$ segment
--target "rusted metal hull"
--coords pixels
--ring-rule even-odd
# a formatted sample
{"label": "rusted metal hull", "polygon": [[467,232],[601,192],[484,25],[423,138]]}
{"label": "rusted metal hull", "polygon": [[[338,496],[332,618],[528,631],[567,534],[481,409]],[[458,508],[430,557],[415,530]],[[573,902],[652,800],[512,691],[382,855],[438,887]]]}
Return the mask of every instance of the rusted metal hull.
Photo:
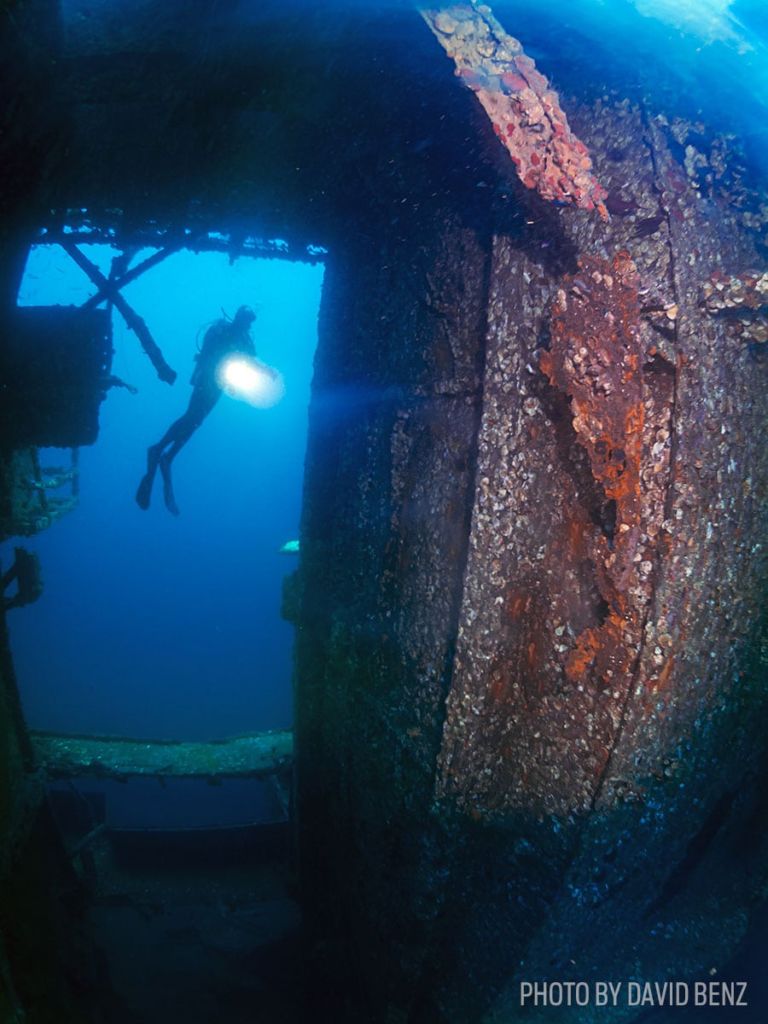
{"label": "rusted metal hull", "polygon": [[[298,671],[299,792],[307,906],[329,953],[325,972],[350,962],[368,1020],[510,1022],[529,1018],[518,1005],[520,979],[696,978],[725,963],[745,929],[750,907],[763,896],[767,849],[760,821],[766,725],[761,647],[765,569],[765,364],[701,304],[703,282],[721,267],[733,275],[757,264],[751,240],[714,186],[704,199],[672,154],[666,125],[626,103],[577,115],[575,129],[590,148],[616,214],[609,225],[582,212],[550,212],[531,199],[528,234],[505,232],[503,211],[487,235],[436,218],[439,243],[420,224],[410,239],[380,237],[376,246],[339,255],[329,266],[308,460]],[[338,390],[364,378],[371,386],[362,405],[346,408]],[[593,1021],[600,1009],[546,1011],[546,1020]],[[432,245],[446,257],[426,270],[420,255]],[[611,1020],[632,1019],[637,1008],[613,1009]],[[440,351],[442,372],[426,374]]]}

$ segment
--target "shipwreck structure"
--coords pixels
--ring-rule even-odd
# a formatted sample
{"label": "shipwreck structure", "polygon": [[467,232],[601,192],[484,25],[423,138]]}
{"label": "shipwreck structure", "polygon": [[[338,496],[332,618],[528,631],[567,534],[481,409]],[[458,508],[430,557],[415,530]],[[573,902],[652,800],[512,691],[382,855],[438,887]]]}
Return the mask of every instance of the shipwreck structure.
{"label": "shipwreck structure", "polygon": [[[44,443],[70,448],[93,441],[110,348],[98,310],[85,310],[65,365],[71,401],[45,407],[34,364],[19,364],[15,299],[28,247],[40,240],[107,240],[122,254],[150,243],[159,249],[225,247],[234,257],[262,252],[326,262],[310,420],[300,564],[289,606],[296,629],[296,828],[312,997],[339,1021],[396,1024],[513,1024],[544,1012],[519,1005],[519,980],[694,979],[727,967],[763,898],[768,874],[766,771],[768,483],[764,184],[716,129],[689,121],[639,76],[625,91],[564,50],[561,96],[483,5],[375,10],[305,3],[245,7],[168,2],[135,7],[26,0],[3,14],[4,108],[0,298],[5,392],[21,411],[2,439],[6,504],[21,455]],[[43,770],[54,741],[30,738],[19,711],[5,631],[0,704],[0,1017],[19,1022],[88,1021],[89,942],[83,907],[63,899],[57,840],[43,797]],[[547,1008],[548,1022],[630,1021],[638,1008]],[[133,312],[137,338],[170,384],[161,349]],[[506,30],[546,39],[546,16]],[[118,286],[103,279],[98,285],[120,314]]]}

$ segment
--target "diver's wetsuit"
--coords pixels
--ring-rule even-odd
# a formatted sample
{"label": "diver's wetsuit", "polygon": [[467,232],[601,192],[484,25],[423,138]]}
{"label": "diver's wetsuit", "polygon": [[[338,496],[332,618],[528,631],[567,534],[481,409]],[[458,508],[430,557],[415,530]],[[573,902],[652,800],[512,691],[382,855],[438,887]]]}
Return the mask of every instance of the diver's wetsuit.
{"label": "diver's wetsuit", "polygon": [[149,507],[156,472],[159,466],[163,480],[164,500],[167,508],[174,516],[179,514],[172,486],[171,465],[173,460],[215,406],[222,392],[215,377],[219,363],[229,354],[240,351],[255,356],[255,348],[247,330],[255,315],[243,306],[232,321],[220,320],[210,327],[205,336],[191,380],[193,390],[187,409],[169,428],[160,440],[147,449],[147,470],[136,493],[136,500],[141,509]]}

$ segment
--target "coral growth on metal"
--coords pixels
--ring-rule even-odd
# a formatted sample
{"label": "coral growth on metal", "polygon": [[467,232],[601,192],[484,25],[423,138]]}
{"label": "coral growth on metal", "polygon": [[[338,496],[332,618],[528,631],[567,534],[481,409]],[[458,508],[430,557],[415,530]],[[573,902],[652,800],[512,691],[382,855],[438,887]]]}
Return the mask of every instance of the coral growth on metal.
{"label": "coral growth on metal", "polygon": [[728,276],[721,272],[715,272],[703,288],[704,301],[709,312],[742,307],[756,309],[768,305],[768,272],[753,271],[737,276]]}
{"label": "coral growth on metal", "polygon": [[703,304],[710,314],[726,313],[734,314],[729,318],[728,325],[731,333],[740,337],[743,341],[761,344],[768,342],[768,272],[749,271],[737,276],[730,276],[718,271],[704,285],[702,290]]}
{"label": "coral growth on metal", "polygon": [[[578,272],[561,277],[548,327],[549,346],[538,359],[549,388],[537,383],[533,369],[509,363],[509,324],[499,328],[499,351],[494,348],[480,440],[478,504],[474,519],[452,693],[449,698],[438,794],[453,798],[473,815],[497,815],[521,808],[566,814],[592,809],[604,788],[614,751],[630,708],[657,701],[674,661],[660,653],[644,671],[642,693],[637,693],[661,554],[667,541],[664,523],[670,482],[671,425],[675,368],[659,351],[642,315],[637,268],[621,249],[612,260],[583,255]],[[514,386],[523,394],[516,414]]]}
{"label": "coral growth on metal", "polygon": [[423,9],[421,13],[436,37],[456,65],[456,74],[475,94],[491,121],[495,132],[509,153],[523,185],[538,191],[545,199],[566,203],[588,210],[597,209],[603,218],[608,217],[604,201],[608,195],[592,174],[592,163],[586,147],[572,132],[555,92],[516,39],[506,33],[487,5],[456,4],[439,9]]}
{"label": "coral growth on metal", "polygon": [[541,368],[553,386],[571,397],[572,424],[579,443],[587,452],[592,474],[605,496],[604,528],[592,532],[590,557],[596,569],[596,583],[607,610],[603,622],[582,632],[566,660],[566,676],[574,682],[589,675],[606,685],[629,674],[641,639],[642,613],[651,591],[652,562],[641,556],[640,538],[645,504],[641,480],[645,411],[639,333],[640,316],[636,268],[626,252],[619,252],[610,264],[592,257],[580,259],[581,274],[565,279],[557,294],[552,321],[551,348],[541,356]]}

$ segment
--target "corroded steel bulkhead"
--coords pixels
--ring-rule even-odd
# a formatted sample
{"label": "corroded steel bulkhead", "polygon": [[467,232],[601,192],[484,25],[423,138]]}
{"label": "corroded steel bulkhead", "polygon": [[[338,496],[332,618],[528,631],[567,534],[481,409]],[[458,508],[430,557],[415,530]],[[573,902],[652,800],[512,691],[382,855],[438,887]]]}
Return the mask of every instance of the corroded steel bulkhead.
{"label": "corroded steel bulkhead", "polygon": [[[569,119],[590,150],[612,219],[528,200],[525,231],[507,229],[501,209],[487,236],[442,212],[375,244],[384,278],[355,242],[329,260],[310,439],[302,559],[304,591],[299,642],[298,755],[307,907],[349,954],[372,1020],[486,1022],[606,1020],[598,1008],[520,1009],[522,979],[693,979],[725,964],[748,926],[747,910],[764,892],[768,851],[762,826],[766,728],[764,644],[767,367],[757,338],[739,332],[712,294],[741,295],[762,263],[746,218],[733,215],[726,180],[700,181],[673,153],[687,129],[623,101],[574,112]],[[368,366],[373,398],[345,414],[330,397]],[[638,1010],[620,1006],[609,1019],[630,1020]]]}

